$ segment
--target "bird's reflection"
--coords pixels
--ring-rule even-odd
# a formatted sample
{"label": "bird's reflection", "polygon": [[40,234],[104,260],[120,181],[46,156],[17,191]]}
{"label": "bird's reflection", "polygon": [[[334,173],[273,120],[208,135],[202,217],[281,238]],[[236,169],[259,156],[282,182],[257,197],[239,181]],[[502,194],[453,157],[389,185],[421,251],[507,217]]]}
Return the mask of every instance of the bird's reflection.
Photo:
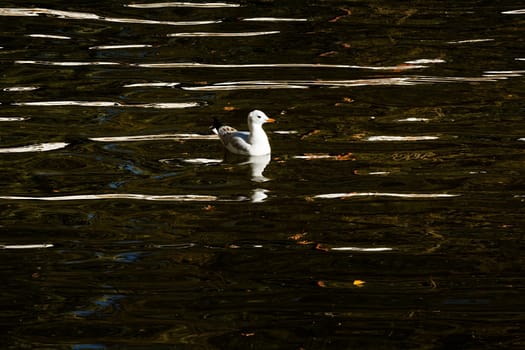
{"label": "bird's reflection", "polygon": [[268,195],[266,194],[268,191],[269,190],[259,188],[252,190],[251,201],[253,203],[257,203],[264,202],[268,197]]}
{"label": "bird's reflection", "polygon": [[[270,154],[258,156],[240,157],[236,155],[226,152],[224,158],[224,162],[231,163],[236,163],[239,165],[249,165],[250,167],[251,180],[254,182],[265,182],[271,180],[264,176],[263,173],[266,167],[270,162],[271,158]],[[240,158],[242,160],[239,162]]]}
{"label": "bird's reflection", "polygon": [[[271,156],[270,154],[258,156],[253,156],[245,157],[236,155],[229,152],[225,152],[224,158],[224,162],[230,163],[234,163],[241,166],[248,165],[250,166],[250,178],[252,182],[258,183],[262,183],[272,180],[264,176],[264,171],[271,160]],[[262,188],[256,188],[252,190],[251,195],[247,198],[253,203],[257,203],[264,202],[268,197],[267,193],[270,192],[266,189]]]}
{"label": "bird's reflection", "polygon": [[243,164],[249,164],[251,169],[251,180],[255,182],[265,182],[271,180],[264,176],[263,173],[266,167],[269,163],[271,159],[271,155],[269,153],[268,155],[256,156],[250,156],[247,162]]}

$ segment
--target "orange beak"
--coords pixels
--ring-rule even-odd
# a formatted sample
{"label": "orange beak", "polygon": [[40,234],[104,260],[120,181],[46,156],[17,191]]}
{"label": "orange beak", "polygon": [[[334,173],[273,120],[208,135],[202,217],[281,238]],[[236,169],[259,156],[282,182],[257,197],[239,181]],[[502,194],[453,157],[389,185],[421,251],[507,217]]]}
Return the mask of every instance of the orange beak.
{"label": "orange beak", "polygon": [[265,121],[268,123],[272,123],[276,122],[276,120],[272,118],[269,118]]}

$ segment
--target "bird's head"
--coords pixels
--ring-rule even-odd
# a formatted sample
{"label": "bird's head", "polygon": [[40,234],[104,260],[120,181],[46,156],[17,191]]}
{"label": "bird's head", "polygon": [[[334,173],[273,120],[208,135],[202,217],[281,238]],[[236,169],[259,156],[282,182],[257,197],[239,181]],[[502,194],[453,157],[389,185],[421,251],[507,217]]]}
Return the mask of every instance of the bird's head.
{"label": "bird's head", "polygon": [[248,125],[261,125],[265,123],[271,123],[275,122],[275,119],[271,118],[270,118],[263,112],[259,110],[254,110],[248,114]]}

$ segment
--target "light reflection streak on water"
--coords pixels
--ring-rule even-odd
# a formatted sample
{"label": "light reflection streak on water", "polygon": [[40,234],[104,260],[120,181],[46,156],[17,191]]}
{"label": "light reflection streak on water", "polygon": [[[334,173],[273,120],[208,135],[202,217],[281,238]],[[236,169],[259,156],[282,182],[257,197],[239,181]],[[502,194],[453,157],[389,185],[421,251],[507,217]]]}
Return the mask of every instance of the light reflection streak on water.
{"label": "light reflection streak on water", "polygon": [[202,86],[193,86],[195,87],[186,86],[180,87],[184,90],[193,91],[217,91],[263,89],[306,89],[312,87],[329,87],[333,88],[342,87],[352,87],[378,85],[413,85],[416,83],[409,80],[411,79],[402,77],[400,78],[359,79],[355,80],[328,80],[330,81],[317,80],[307,81],[301,80],[279,81],[281,80],[271,81],[249,81],[227,82],[217,83],[212,85]]}
{"label": "light reflection streak on water", "polygon": [[52,16],[60,19],[73,20],[94,20],[106,22],[140,24],[165,25],[180,26],[203,25],[220,23],[220,20],[196,21],[167,21],[145,20],[133,18],[119,18],[99,16],[93,13],[70,11],[56,10],[44,8],[0,8],[0,16],[15,17],[25,17],[48,16]]}
{"label": "light reflection streak on water", "polygon": [[155,195],[137,194],[119,193],[117,194],[93,194],[77,195],[55,196],[44,196],[40,197],[36,196],[0,196],[0,200],[26,200],[49,201],[67,201],[90,200],[100,200],[123,199],[135,200],[158,201],[181,202],[198,202],[217,201],[218,197],[211,195],[196,195],[192,194],[174,195]]}
{"label": "light reflection streak on water", "polygon": [[516,14],[518,15],[525,14],[525,9],[519,9],[521,10],[517,10],[505,11],[501,13],[503,14],[512,15]]}
{"label": "light reflection streak on water", "polygon": [[[394,248],[386,247],[347,247],[343,246],[341,247],[330,247],[329,250],[333,251],[337,251],[368,252],[386,252],[394,250]],[[40,249],[53,248],[55,244],[47,243],[42,244],[10,244],[0,245],[0,249]],[[192,248],[198,245],[194,243],[181,243],[179,244],[152,245],[153,248],[160,249],[172,248],[179,249],[185,249]],[[252,203],[258,203],[263,201],[267,196],[263,194],[268,191],[265,190],[257,189],[256,188],[255,192],[263,193],[260,197],[252,198]],[[263,248],[263,245],[252,245],[252,247],[257,248]]]}
{"label": "light reflection streak on water", "polygon": [[296,155],[291,158],[302,160],[334,160],[338,161],[345,160],[345,155],[341,156],[342,155],[333,155],[325,153],[315,153],[317,154],[312,154]]}
{"label": "light reflection streak on water", "polygon": [[376,86],[386,85],[395,86],[406,86],[422,84],[452,83],[471,82],[493,82],[499,80],[504,80],[513,77],[521,76],[525,71],[506,71],[496,72],[487,71],[486,74],[480,77],[450,77],[416,76],[393,77],[387,78],[378,78],[347,80],[313,80],[309,81],[303,80],[281,80],[241,81],[223,82],[210,85],[200,86],[182,86],[181,89],[191,91],[218,91],[241,90],[272,89],[304,89],[312,87],[345,88],[343,87]]}
{"label": "light reflection streak on water", "polygon": [[52,142],[50,143],[43,143],[24,146],[4,148],[0,148],[0,153],[21,153],[40,152],[44,152],[51,151],[64,148],[70,144],[63,142]]}
{"label": "light reflection streak on water", "polygon": [[474,39],[466,40],[452,41],[446,42],[449,44],[458,44],[473,43],[488,42],[493,41],[496,39],[492,39],[486,38],[488,39]]}
{"label": "light reflection streak on water", "polygon": [[213,2],[205,2],[201,3],[189,2],[162,2],[158,3],[139,3],[127,4],[123,6],[134,8],[148,9],[153,8],[181,7],[204,8],[234,8],[241,7],[241,5],[235,3]]}
{"label": "light reflection streak on water", "polygon": [[[219,164],[223,162],[223,160],[221,159],[201,158],[193,158],[191,159],[183,159],[181,160],[183,163],[195,165],[200,165]],[[164,160],[165,163],[168,160]]]}
{"label": "light reflection streak on water", "polygon": [[375,247],[371,248],[353,247],[333,247],[329,250],[336,251],[347,251],[366,252],[379,252],[392,251],[393,249],[394,248],[386,247]]}
{"label": "light reflection streak on water", "polygon": [[[264,201],[267,197],[267,189],[254,189],[250,197],[241,196],[233,199],[222,199],[214,195],[201,195],[191,194],[169,195],[153,195],[125,193],[93,194],[54,196],[0,196],[0,200],[37,201],[66,201],[99,200],[116,200],[120,199],[131,200],[158,201],[173,202],[211,202],[215,201],[228,202],[250,201],[254,203]],[[308,198],[319,199],[344,199],[356,197],[390,197],[408,199],[436,199],[451,198],[461,196],[457,194],[438,193],[434,194],[407,193],[354,192],[350,193],[332,193],[315,195]]]}
{"label": "light reflection streak on water", "polygon": [[0,117],[0,122],[10,122],[23,121],[28,120],[31,118],[27,117]]}
{"label": "light reflection streak on water", "polygon": [[154,195],[138,194],[124,193],[102,194],[67,195],[61,196],[0,196],[0,200],[33,201],[49,201],[53,202],[70,201],[101,200],[137,200],[161,202],[240,202],[249,201],[253,203],[258,203],[262,202],[268,197],[266,194],[267,190],[263,189],[254,189],[250,196],[240,196],[236,198],[226,199],[211,195],[182,194],[178,195]]}
{"label": "light reflection streak on water", "polygon": [[107,107],[130,108],[142,108],[149,109],[147,108],[158,109],[180,109],[198,107],[203,105],[199,102],[173,103],[159,103],[137,104],[122,104],[117,102],[95,101],[38,101],[36,102],[19,102],[11,104],[14,106],[38,106],[42,107],[47,106],[69,106],[92,107]]}
{"label": "light reflection streak on water", "polygon": [[275,134],[286,135],[296,134],[300,133],[298,131],[294,130],[277,130],[272,132]]}
{"label": "light reflection streak on water", "polygon": [[[348,80],[315,80],[311,81],[297,80],[254,81],[224,82],[206,86],[182,87],[186,90],[216,90],[289,88],[303,88],[312,86],[344,87],[378,85],[407,85],[437,83],[472,82],[492,82],[518,76],[525,73],[523,70],[508,71],[486,71],[484,76],[476,77],[442,77],[417,75],[401,77],[379,78]],[[394,66],[367,66],[332,64],[304,63],[278,64],[209,64],[190,62],[129,64],[109,61],[69,61],[15,60],[14,64],[26,64],[69,67],[90,66],[116,66],[150,68],[204,68],[227,69],[231,68],[240,69],[263,68],[317,68],[379,70],[387,70],[398,71],[427,68],[428,66],[413,64]],[[109,49],[151,47],[151,45],[109,45],[92,47],[89,49]],[[144,86],[163,86],[163,83],[145,83]],[[175,83],[169,83],[165,86],[173,87]],[[141,86],[129,84],[125,87]],[[525,60],[521,58],[515,58],[515,60]]]}
{"label": "light reflection streak on water", "polygon": [[515,77],[522,76],[522,74],[525,74],[525,70],[508,70],[506,71],[485,71],[484,73],[485,75],[489,75],[493,77]]}
{"label": "light reflection streak on water", "polygon": [[153,47],[153,45],[145,44],[132,44],[128,45],[107,45],[93,46],[88,49],[93,50],[106,50],[123,49],[142,48],[149,48]]}
{"label": "light reflection streak on water", "polygon": [[342,199],[356,197],[393,197],[397,198],[420,199],[448,198],[450,198],[461,196],[459,194],[437,193],[429,193],[425,194],[419,193],[393,193],[371,192],[352,192],[348,193],[337,193],[321,194],[313,196],[314,199]]}
{"label": "light reflection streak on water", "polygon": [[247,64],[209,64],[193,62],[150,63],[124,63],[105,61],[66,61],[60,62],[56,61],[34,60],[16,60],[14,64],[31,64],[38,65],[61,66],[125,66],[130,67],[153,68],[165,69],[172,68],[203,68],[226,69],[234,68],[239,69],[268,68],[311,68],[344,69],[354,69],[373,70],[386,71],[384,70],[399,71],[427,68],[425,65],[412,65],[408,64],[396,66],[366,66],[339,64],[302,63],[292,63],[282,64],[278,63],[266,64],[261,63]]}
{"label": "light reflection streak on water", "polygon": [[425,118],[409,117],[410,118],[399,119],[396,121],[401,122],[427,122],[431,120],[429,118]]}
{"label": "light reflection streak on water", "polygon": [[127,84],[122,87],[126,88],[145,87],[167,87],[171,88],[180,85],[180,83],[176,82],[171,82],[173,83],[167,82],[158,82],[154,83],[141,83]]}
{"label": "light reflection streak on water", "polygon": [[[174,134],[160,134],[144,135],[122,136],[98,137],[92,137],[88,139],[96,142],[132,142],[155,141],[161,141],[172,140],[176,141],[189,140],[219,140],[218,135],[214,134],[206,134],[184,133],[178,133]],[[293,129],[292,131],[274,131],[275,134],[289,135],[293,135],[299,133]],[[203,158],[194,158],[197,159],[205,159]]]}
{"label": "light reflection streak on water", "polygon": [[305,18],[289,18],[269,17],[256,17],[252,18],[244,18],[243,21],[262,22],[305,22],[309,20]]}
{"label": "light reflection streak on water", "polygon": [[424,65],[412,65],[386,66],[365,66],[341,64],[302,63],[289,63],[283,64],[279,63],[267,64],[262,63],[244,64],[210,64],[191,62],[173,62],[169,63],[152,63],[134,64],[134,66],[145,68],[163,68],[161,69],[170,68],[219,68],[217,69],[226,68],[246,69],[259,68],[317,68],[350,69],[377,70],[387,70],[398,71],[415,69],[428,68]]}
{"label": "light reflection streak on water", "polygon": [[63,66],[67,67],[88,66],[118,66],[123,64],[117,62],[97,61],[86,62],[78,61],[70,61],[60,62],[54,61],[32,60],[17,60],[13,63],[18,64],[29,64],[49,66]]}
{"label": "light reflection streak on water", "polygon": [[259,36],[279,34],[281,31],[260,31],[258,32],[236,32],[238,33],[230,32],[231,33],[225,32],[193,32],[177,33],[173,33],[166,35],[169,37],[248,37]]}
{"label": "light reflection streak on water", "polygon": [[377,142],[381,142],[385,141],[392,142],[404,142],[425,141],[436,140],[440,138],[437,136],[424,136],[426,135],[420,136],[395,136],[381,135],[379,136],[371,136],[365,139],[366,141]]}
{"label": "light reflection streak on water", "polygon": [[2,91],[7,92],[23,92],[32,91],[40,89],[40,87],[38,86],[15,86],[11,87],[7,87],[2,89]]}
{"label": "light reflection streak on water", "polygon": [[188,91],[223,91],[246,90],[261,90],[284,89],[308,89],[310,86],[289,84],[283,83],[285,84],[258,84],[226,85],[210,85],[212,86],[181,87],[181,89]]}
{"label": "light reflection streak on water", "polygon": [[417,60],[405,61],[406,64],[431,64],[442,63],[446,63],[446,61],[442,59],[415,59]]}
{"label": "light reflection streak on water", "polygon": [[52,244],[20,244],[16,245],[0,245],[0,249],[40,249],[51,248],[55,246]]}
{"label": "light reflection streak on water", "polygon": [[69,40],[73,38],[66,36],[55,35],[41,34],[40,34],[29,34],[28,37],[37,38],[51,39],[64,40]]}
{"label": "light reflection streak on water", "polygon": [[171,140],[219,140],[218,136],[214,134],[205,135],[199,134],[191,134],[169,134],[147,135],[126,136],[108,137],[97,137],[89,138],[90,140],[98,142],[127,142],[148,141]]}

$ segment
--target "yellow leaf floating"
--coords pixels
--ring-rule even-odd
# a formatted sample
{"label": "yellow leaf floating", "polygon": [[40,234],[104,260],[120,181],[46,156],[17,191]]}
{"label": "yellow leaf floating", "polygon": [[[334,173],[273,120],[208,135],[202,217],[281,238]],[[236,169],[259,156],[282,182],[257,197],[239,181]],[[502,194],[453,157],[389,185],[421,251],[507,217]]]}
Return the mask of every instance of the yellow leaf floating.
{"label": "yellow leaf floating", "polygon": [[354,286],[359,287],[364,287],[364,285],[366,282],[362,280],[354,280],[353,283]]}
{"label": "yellow leaf floating", "polygon": [[317,286],[323,288],[327,288],[327,285],[325,281],[320,280],[318,281],[317,282]]}

